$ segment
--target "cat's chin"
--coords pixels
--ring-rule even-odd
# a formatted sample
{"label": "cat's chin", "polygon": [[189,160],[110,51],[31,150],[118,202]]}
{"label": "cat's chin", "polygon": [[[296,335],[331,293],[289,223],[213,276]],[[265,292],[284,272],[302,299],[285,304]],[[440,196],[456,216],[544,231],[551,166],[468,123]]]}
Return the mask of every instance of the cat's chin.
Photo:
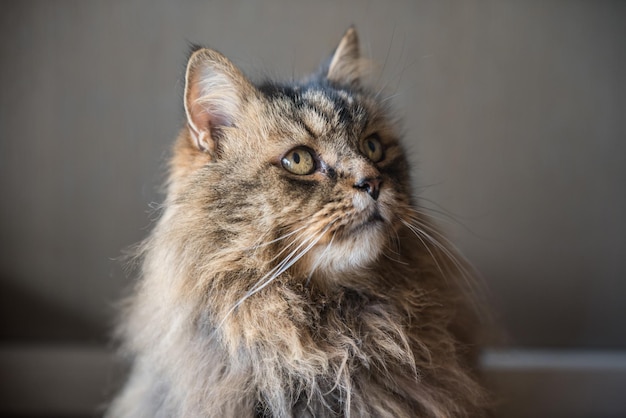
{"label": "cat's chin", "polygon": [[355,195],[352,202],[356,212],[347,217],[337,229],[332,229],[327,233],[328,239],[323,240],[310,251],[307,258],[307,267],[309,276],[321,275],[329,277],[345,274],[356,273],[363,269],[369,268],[378,258],[389,241],[390,231],[394,229],[391,220],[394,216],[392,206],[393,198],[387,193],[381,193],[381,197],[377,203],[362,194]]}
{"label": "cat's chin", "polygon": [[378,258],[386,242],[385,228],[388,228],[380,215],[374,214],[365,221],[352,227],[347,231],[329,242],[315,247],[310,252],[308,257],[309,271],[311,275],[319,274],[330,276],[355,272],[367,267]]}

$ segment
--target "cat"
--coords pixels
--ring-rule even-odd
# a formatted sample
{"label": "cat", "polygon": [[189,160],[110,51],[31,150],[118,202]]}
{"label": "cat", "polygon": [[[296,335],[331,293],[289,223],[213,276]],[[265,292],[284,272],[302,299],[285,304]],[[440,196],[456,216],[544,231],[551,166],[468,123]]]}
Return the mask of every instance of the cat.
{"label": "cat", "polygon": [[252,84],[232,62],[216,51],[197,47],[193,50],[186,69],[184,95],[186,123],[175,143],[163,211],[150,237],[140,245],[141,276],[125,309],[119,331],[123,352],[133,361],[129,379],[107,412],[107,417],[478,417],[487,415],[487,398],[472,366],[474,315],[465,293],[466,270],[461,260],[413,199],[408,160],[397,135],[397,126],[379,93],[363,85],[363,66],[356,29],[350,28],[320,71],[301,82]]}

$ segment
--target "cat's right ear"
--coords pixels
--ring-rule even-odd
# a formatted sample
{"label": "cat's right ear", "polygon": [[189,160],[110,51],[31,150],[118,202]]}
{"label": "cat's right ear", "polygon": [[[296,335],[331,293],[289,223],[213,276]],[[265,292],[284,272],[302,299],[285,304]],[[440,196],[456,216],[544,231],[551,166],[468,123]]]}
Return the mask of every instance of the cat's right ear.
{"label": "cat's right ear", "polygon": [[355,27],[350,27],[343,36],[332,57],[328,65],[326,79],[336,82],[355,86],[360,83],[360,79],[363,74],[365,60],[361,59],[358,36]]}
{"label": "cat's right ear", "polygon": [[221,129],[232,126],[238,117],[242,104],[247,96],[251,94],[254,89],[251,84],[237,67],[223,55],[216,51],[203,48],[194,51],[188,61],[185,78],[184,105],[190,134],[196,146],[200,151],[208,153],[215,158]]}

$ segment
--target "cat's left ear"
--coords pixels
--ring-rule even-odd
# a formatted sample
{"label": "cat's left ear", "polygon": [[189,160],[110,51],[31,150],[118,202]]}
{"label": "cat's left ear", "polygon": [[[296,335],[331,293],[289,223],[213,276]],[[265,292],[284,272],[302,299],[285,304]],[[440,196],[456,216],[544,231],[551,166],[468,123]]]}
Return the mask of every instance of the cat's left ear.
{"label": "cat's left ear", "polygon": [[359,84],[362,74],[363,60],[361,60],[358,36],[355,27],[350,27],[344,35],[336,49],[330,61],[327,72],[326,77],[331,81],[343,84],[348,84],[354,86]]}
{"label": "cat's left ear", "polygon": [[184,104],[190,135],[198,149],[215,157],[218,148],[222,128],[233,126],[240,115],[242,105],[247,98],[254,93],[254,87],[234,64],[219,52],[208,49],[201,48],[194,51],[188,61],[185,79]]}

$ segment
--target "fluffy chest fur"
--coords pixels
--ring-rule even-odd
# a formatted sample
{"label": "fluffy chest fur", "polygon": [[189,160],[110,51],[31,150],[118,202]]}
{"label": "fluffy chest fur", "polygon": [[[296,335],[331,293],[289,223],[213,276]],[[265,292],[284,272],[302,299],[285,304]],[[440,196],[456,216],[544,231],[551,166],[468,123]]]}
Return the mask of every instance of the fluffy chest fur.
{"label": "fluffy chest fur", "polygon": [[394,126],[378,96],[360,85],[357,35],[351,28],[343,38],[329,63],[305,83],[252,85],[225,57],[215,51],[200,49],[192,54],[187,69],[185,96],[187,123],[176,142],[164,212],[150,237],[142,244],[143,271],[119,332],[134,365],[128,383],[109,411],[110,417],[325,416],[455,417],[484,415],[484,394],[472,375],[465,336],[472,334],[471,321],[458,278],[466,278],[465,268],[445,240],[412,201],[407,161]]}

